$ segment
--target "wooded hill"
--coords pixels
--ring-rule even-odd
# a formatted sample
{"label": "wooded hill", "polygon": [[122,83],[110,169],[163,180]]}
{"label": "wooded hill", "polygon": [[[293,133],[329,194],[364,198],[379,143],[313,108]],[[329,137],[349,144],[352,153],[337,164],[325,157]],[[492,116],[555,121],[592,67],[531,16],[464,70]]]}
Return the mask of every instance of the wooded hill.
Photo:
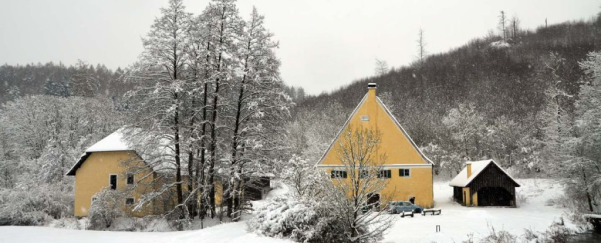
{"label": "wooded hill", "polygon": [[369,77],[358,80],[333,92],[307,98],[298,104],[296,111],[309,110],[319,112],[332,103],[340,103],[348,114],[360,100],[366,91],[367,82],[377,82],[380,96],[385,95],[388,104],[394,106],[393,112],[419,145],[425,145],[429,143],[445,143],[446,138],[442,122],[444,116],[453,108],[457,108],[461,104],[474,104],[476,109],[489,122],[503,116],[508,119],[521,123],[531,120],[541,111],[545,102],[545,92],[548,87],[557,83],[558,87],[574,97],[561,102],[566,109],[571,112],[584,74],[578,63],[584,59],[587,53],[601,49],[601,15],[588,21],[573,21],[530,30],[517,31],[516,37],[505,41],[499,36],[491,36],[474,39],[465,45],[445,53],[431,55],[422,63],[417,62],[407,67],[394,68],[384,75]]}

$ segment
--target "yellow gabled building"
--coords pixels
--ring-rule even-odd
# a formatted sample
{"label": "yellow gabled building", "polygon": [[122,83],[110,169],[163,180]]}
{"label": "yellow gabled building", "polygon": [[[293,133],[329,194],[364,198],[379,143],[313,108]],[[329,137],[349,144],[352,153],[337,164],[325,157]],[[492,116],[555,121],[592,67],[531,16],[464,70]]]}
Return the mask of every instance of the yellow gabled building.
{"label": "yellow gabled building", "polygon": [[[165,184],[173,184],[175,172],[175,166],[171,159],[170,149],[164,146],[154,146],[146,151],[136,151],[126,140],[124,130],[120,129],[109,135],[88,148],[72,168],[67,172],[67,176],[75,176],[74,215],[81,217],[87,216],[92,203],[99,191],[106,189],[120,191],[124,199],[117,206],[123,207],[124,211],[132,216],[141,217],[162,214],[173,209],[176,204],[175,186],[170,190],[164,191]],[[133,210],[145,194],[160,192],[161,195],[144,206],[141,210]],[[219,206],[221,202],[222,185],[216,181],[216,202]],[[182,168],[183,191],[188,192],[186,168]],[[146,143],[144,140],[139,143]]]}
{"label": "yellow gabled building", "polygon": [[393,201],[413,201],[417,205],[427,208],[434,206],[433,195],[433,162],[423,154],[397,120],[377,96],[375,83],[369,83],[368,92],[351,114],[316,166],[325,170],[331,174],[336,174],[338,170],[343,170],[342,164],[339,159],[336,151],[343,131],[350,127],[368,129],[380,132],[381,140],[378,153],[386,154],[386,159],[381,169],[386,170],[382,174],[389,178],[382,178],[388,180],[383,190],[376,192],[379,198],[388,198]]}
{"label": "yellow gabled building", "polygon": [[126,143],[121,129],[90,146],[72,168],[67,173],[68,176],[75,176],[74,216],[87,216],[93,200],[96,200],[96,194],[105,188],[122,192],[124,197],[121,205],[115,205],[123,207],[125,212],[129,212],[132,216],[136,216],[140,217],[148,215],[159,214],[165,211],[165,205],[156,202],[152,202],[139,211],[132,211],[133,207],[137,204],[143,194],[156,190],[161,185],[157,185],[157,179],[159,175],[156,168],[147,163],[139,154]]}

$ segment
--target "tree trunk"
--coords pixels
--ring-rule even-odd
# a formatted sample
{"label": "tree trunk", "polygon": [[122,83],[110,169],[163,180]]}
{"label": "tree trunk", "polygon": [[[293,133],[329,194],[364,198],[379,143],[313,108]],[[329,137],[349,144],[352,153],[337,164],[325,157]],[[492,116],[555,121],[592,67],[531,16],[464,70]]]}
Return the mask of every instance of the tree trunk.
{"label": "tree trunk", "polygon": [[586,197],[587,197],[587,201],[589,208],[590,212],[593,212],[594,210],[592,202],[592,199],[587,186],[588,184],[585,170],[582,167],[582,173],[584,182]]}

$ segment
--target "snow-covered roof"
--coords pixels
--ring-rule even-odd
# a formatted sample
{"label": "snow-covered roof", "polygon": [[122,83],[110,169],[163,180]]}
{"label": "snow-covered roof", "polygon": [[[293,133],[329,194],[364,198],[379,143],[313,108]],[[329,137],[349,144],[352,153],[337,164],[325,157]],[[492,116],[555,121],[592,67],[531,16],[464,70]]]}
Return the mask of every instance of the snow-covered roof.
{"label": "snow-covered roof", "polygon": [[519,185],[516,180],[509,175],[506,171],[493,160],[484,160],[480,161],[470,161],[465,164],[471,164],[471,175],[469,178],[467,175],[467,166],[458,174],[456,176],[449,184],[450,186],[459,187],[465,187],[469,185],[481,172],[491,164],[495,165],[497,167],[513,181],[519,188]]}
{"label": "snow-covered roof", "polygon": [[[75,175],[76,170],[80,167],[91,154],[97,152],[126,151],[131,151],[135,153],[150,167],[157,173],[168,173],[173,172],[175,168],[174,159],[174,152],[170,145],[171,141],[168,135],[161,136],[145,134],[139,129],[133,129],[121,128],[89,147],[72,168],[67,173],[67,175]],[[185,167],[187,158],[183,155],[182,160],[182,174],[186,174],[187,170]]]}
{"label": "snow-covered roof", "polygon": [[118,151],[125,151],[132,150],[128,145],[125,139],[124,140],[123,128],[121,128],[96,143],[88,148],[85,152],[95,152]]}

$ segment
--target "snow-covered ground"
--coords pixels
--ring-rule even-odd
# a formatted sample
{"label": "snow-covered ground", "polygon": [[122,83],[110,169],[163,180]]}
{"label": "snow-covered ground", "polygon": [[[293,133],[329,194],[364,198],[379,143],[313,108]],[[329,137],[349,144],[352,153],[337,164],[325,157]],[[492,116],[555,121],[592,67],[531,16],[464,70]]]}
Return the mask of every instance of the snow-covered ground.
{"label": "snow-covered ground", "polygon": [[237,222],[235,223],[228,223],[200,230],[177,232],[115,232],[63,229],[47,227],[28,227],[14,226],[0,227],[0,243],[35,243],[44,242],[77,243],[85,242],[90,243],[177,243],[199,242],[226,243],[242,242],[249,243],[261,242],[270,243],[270,242],[277,243],[290,242],[280,239],[262,237],[246,232],[246,222]]}
{"label": "snow-covered ground", "polygon": [[[522,235],[525,229],[531,229],[535,231],[545,231],[552,222],[557,220],[564,215],[564,209],[552,206],[549,199],[559,199],[563,192],[560,184],[552,180],[531,179],[517,181],[523,186],[517,189],[517,193],[528,198],[525,204],[518,199],[519,208],[475,207],[463,207],[451,200],[452,188],[448,186],[448,182],[435,183],[435,193],[436,207],[442,209],[442,214],[437,216],[425,216],[417,215],[413,218],[404,218],[396,217],[396,221],[393,227],[385,237],[384,242],[460,242],[468,238],[468,234],[472,233],[476,240],[488,234],[492,225],[497,231],[505,230],[515,235]],[[142,242],[146,243],[161,242],[243,242],[247,243],[260,242],[291,242],[286,240],[262,237],[246,231],[246,222],[236,222],[223,224],[201,230],[162,233],[156,232],[109,232],[62,229],[46,227],[0,227],[0,243],[9,242],[27,243],[34,242],[55,242],[68,243],[72,242],[125,243]],[[270,196],[285,194],[286,188],[273,190]],[[435,233],[436,225],[440,225],[441,232]]]}
{"label": "snow-covered ground", "polygon": [[[523,235],[526,228],[534,231],[544,232],[553,221],[558,221],[563,216],[565,209],[553,206],[548,201],[554,199],[559,199],[563,192],[561,185],[554,180],[532,179],[527,180],[518,180],[522,187],[516,188],[517,194],[527,197],[527,202],[521,204],[518,198],[518,208],[492,207],[464,207],[452,201],[452,189],[447,182],[441,183],[435,183],[434,188],[436,207],[442,209],[442,214],[435,216],[426,215],[426,216],[417,215],[413,218],[398,218],[395,224],[385,237],[384,242],[461,242],[468,239],[468,234],[472,233],[475,240],[482,238],[490,233],[490,227],[494,227],[495,231],[505,230],[517,236]],[[436,233],[436,225],[440,225],[441,232]]]}

